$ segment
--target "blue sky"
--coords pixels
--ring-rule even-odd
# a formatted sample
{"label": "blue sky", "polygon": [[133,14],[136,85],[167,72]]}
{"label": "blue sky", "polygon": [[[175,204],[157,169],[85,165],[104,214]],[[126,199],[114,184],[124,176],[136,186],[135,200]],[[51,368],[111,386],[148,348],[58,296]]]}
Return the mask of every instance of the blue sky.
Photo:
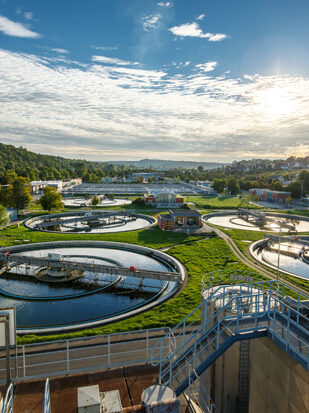
{"label": "blue sky", "polygon": [[309,1],[272,0],[255,2],[231,1],[176,0],[172,1],[122,0],[56,1],[49,2],[0,0],[0,140],[39,152],[71,157],[102,160],[150,158],[221,161],[257,157],[279,158],[291,155],[304,156],[309,153]]}

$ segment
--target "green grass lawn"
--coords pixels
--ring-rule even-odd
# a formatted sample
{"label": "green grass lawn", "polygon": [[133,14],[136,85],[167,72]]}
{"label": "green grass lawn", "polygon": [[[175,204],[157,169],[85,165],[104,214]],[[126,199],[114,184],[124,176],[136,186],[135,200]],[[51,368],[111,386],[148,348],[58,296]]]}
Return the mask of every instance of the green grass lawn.
{"label": "green grass lawn", "polygon": [[[248,207],[248,202],[246,197],[241,198],[234,196],[185,196],[185,202],[191,202],[195,203],[196,207],[199,209],[230,209],[242,207]],[[256,209],[260,207],[254,206],[250,205],[250,209]]]}
{"label": "green grass lawn", "polygon": [[103,234],[68,234],[62,233],[62,234],[43,232],[26,229],[22,223],[18,226],[15,224],[0,231],[0,245],[5,246],[16,245],[25,243],[25,239],[32,243],[65,240],[87,240],[110,241],[129,243],[136,244],[153,248],[161,248],[180,243],[189,241],[196,238],[183,233],[163,232],[156,227],[142,230],[126,232]]}

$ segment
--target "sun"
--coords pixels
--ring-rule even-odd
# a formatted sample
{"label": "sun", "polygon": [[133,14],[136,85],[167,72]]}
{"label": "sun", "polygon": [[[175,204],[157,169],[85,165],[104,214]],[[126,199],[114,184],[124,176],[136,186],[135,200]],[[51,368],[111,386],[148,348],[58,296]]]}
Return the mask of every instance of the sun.
{"label": "sun", "polygon": [[287,90],[284,90],[280,88],[273,88],[262,92],[258,97],[258,104],[262,113],[267,116],[272,118],[276,118],[289,115],[294,111],[296,106],[296,102],[290,95]]}

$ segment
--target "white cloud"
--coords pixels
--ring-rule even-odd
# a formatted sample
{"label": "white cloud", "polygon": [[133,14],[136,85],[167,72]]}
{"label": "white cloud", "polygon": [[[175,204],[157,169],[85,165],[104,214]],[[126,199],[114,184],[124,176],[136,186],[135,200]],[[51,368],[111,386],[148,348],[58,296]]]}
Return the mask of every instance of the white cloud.
{"label": "white cloud", "polygon": [[174,5],[170,2],[160,2],[159,1],[158,6],[163,7],[164,7],[168,8],[173,6]]}
{"label": "white cloud", "polygon": [[204,38],[205,37],[209,39],[207,40],[214,42],[221,41],[227,38],[228,36],[226,34],[216,33],[218,34],[206,33],[205,34]]}
{"label": "white cloud", "polygon": [[162,16],[160,15],[162,14],[158,14],[154,15],[149,15],[142,18],[142,26],[144,30],[145,31],[149,31],[157,28],[160,20]]}
{"label": "white cloud", "polygon": [[95,46],[93,45],[91,46],[90,47],[96,50],[100,50],[107,51],[116,50],[119,48],[115,46]]}
{"label": "white cloud", "polygon": [[201,70],[186,75],[180,74],[173,75],[160,71],[94,64],[80,67],[55,60],[51,61],[44,57],[9,52],[0,49],[0,135],[6,143],[26,147],[31,150],[70,157],[96,159],[101,160],[139,158],[145,157],[166,159],[227,160],[254,157],[283,157],[295,153],[302,155],[309,151],[308,137],[309,123],[309,77],[291,76],[249,76],[238,78],[215,76]]}
{"label": "white cloud", "polygon": [[195,19],[198,20],[203,20],[205,16],[205,14],[201,14]]}
{"label": "white cloud", "polygon": [[115,65],[125,66],[130,65],[137,65],[138,63],[139,62],[134,62],[126,61],[116,58],[112,58],[104,56],[92,56],[92,61],[106,64]]}
{"label": "white cloud", "polygon": [[227,36],[226,34],[216,33],[218,34],[207,33],[203,33],[198,24],[198,23],[194,22],[192,23],[187,23],[179,26],[175,26],[170,28],[169,31],[171,31],[174,35],[184,37],[191,37],[206,38],[210,41],[221,41],[228,37]]}
{"label": "white cloud", "polygon": [[197,68],[204,72],[208,72],[212,71],[216,68],[217,64],[218,63],[214,61],[210,61],[203,64],[200,64],[196,65]]}
{"label": "white cloud", "polygon": [[69,52],[68,50],[61,48],[51,48],[50,50],[55,52],[57,53],[64,54],[68,54]]}
{"label": "white cloud", "polygon": [[42,36],[39,33],[29,30],[26,26],[21,23],[13,21],[4,16],[0,15],[0,32],[1,32],[9,36],[28,38],[38,38]]}
{"label": "white cloud", "polygon": [[33,12],[26,12],[25,11],[24,16],[27,20],[32,20],[33,18]]}

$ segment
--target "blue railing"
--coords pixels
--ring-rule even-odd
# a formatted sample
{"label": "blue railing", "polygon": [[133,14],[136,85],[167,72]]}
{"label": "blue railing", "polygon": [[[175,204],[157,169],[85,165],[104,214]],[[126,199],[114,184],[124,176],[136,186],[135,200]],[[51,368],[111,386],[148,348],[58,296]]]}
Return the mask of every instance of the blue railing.
{"label": "blue railing", "polygon": [[[309,339],[308,296],[280,282],[274,281],[263,281],[252,283],[216,286],[212,285],[208,289],[204,288],[203,295],[204,301],[153,347],[152,356],[153,364],[159,365],[159,382],[173,388],[177,395],[181,393],[197,378],[193,375],[188,377],[188,369],[190,365],[198,377],[235,341],[268,335],[277,344],[309,371]],[[292,293],[295,298],[287,297]],[[170,350],[164,352],[166,348]]]}

